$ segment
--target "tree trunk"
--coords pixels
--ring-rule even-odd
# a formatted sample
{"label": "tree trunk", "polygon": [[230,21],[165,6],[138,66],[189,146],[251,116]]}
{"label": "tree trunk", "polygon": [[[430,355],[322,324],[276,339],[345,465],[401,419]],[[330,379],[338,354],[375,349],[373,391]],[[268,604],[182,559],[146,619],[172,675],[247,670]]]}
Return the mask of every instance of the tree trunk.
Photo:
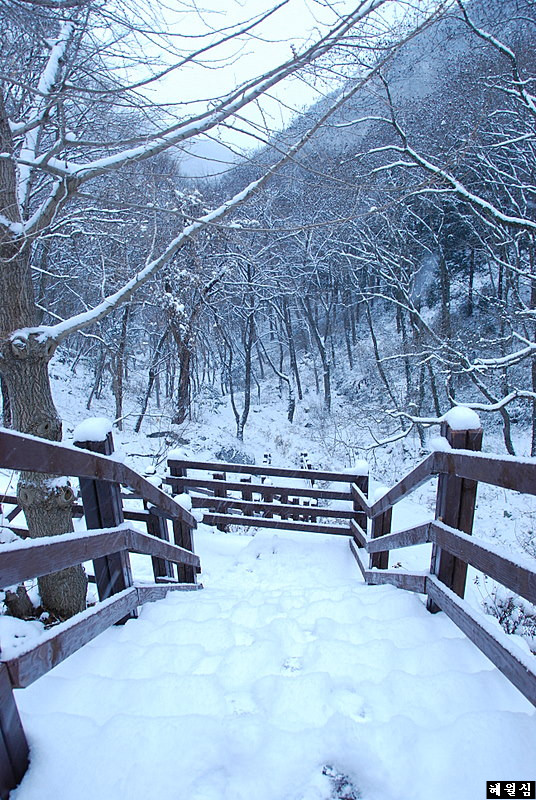
{"label": "tree trunk", "polygon": [[174,424],[182,424],[186,419],[188,415],[190,406],[190,378],[191,352],[188,345],[176,338],[177,345],[179,349],[179,373],[177,411],[172,420]]}
{"label": "tree trunk", "polygon": [[[34,298],[30,264],[30,243],[17,239],[9,228],[2,226],[0,244],[0,362],[2,375],[10,401],[13,427],[19,431],[59,442],[62,433],[61,422],[53,402],[48,372],[48,363],[55,349],[55,343],[45,337],[22,330],[36,325],[39,318]],[[61,534],[72,531],[71,505],[74,498],[73,492],[67,482],[54,476],[23,471],[20,476],[18,487],[18,500],[25,513],[31,538]],[[82,566],[76,566],[38,580],[42,602],[49,611],[61,618],[68,617],[85,608],[87,581]],[[0,159],[0,211],[4,217],[14,222],[20,222],[20,214],[16,198],[16,177],[13,160]],[[0,151],[12,152],[11,134],[0,96]]]}
{"label": "tree trunk", "polygon": [[3,426],[7,428],[11,427],[12,423],[11,406],[7,386],[2,376],[0,374],[0,384],[2,399],[2,407],[3,417],[2,422]]}
{"label": "tree trunk", "polygon": [[122,431],[123,427],[122,420],[124,375],[125,367],[125,354],[129,316],[130,310],[130,304],[127,304],[124,309],[122,319],[121,330],[116,359],[115,369],[112,382],[115,400],[115,417],[118,429]]}

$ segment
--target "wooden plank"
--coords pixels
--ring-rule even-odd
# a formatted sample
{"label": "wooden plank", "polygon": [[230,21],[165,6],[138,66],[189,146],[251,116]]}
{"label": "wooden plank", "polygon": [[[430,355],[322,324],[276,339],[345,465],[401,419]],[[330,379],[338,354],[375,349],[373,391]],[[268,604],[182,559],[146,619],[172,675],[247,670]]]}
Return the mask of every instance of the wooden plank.
{"label": "wooden plank", "polygon": [[[176,546],[192,553],[193,556],[193,540],[192,529],[185,523],[178,520],[173,520],[173,533]],[[191,562],[191,565],[185,564],[179,565],[177,570],[178,574],[178,579],[180,583],[188,583],[195,584],[197,579],[196,576],[200,569],[199,559],[196,556],[197,562]]]}
{"label": "wooden plank", "polygon": [[369,492],[369,474],[365,475],[361,475],[356,477],[355,481],[351,484],[350,489],[352,497],[354,516],[355,521],[360,528],[366,532],[367,530],[367,518],[366,509],[363,509],[360,501],[354,497],[353,487],[355,487],[355,491],[360,493],[365,498]]}
{"label": "wooden plank", "polygon": [[532,495],[536,495],[536,461],[532,459],[524,459],[504,456],[500,457],[482,453],[442,451],[435,453],[437,471],[451,473],[463,478],[521,492]]}
{"label": "wooden plank", "polygon": [[154,585],[136,585],[138,596],[139,605],[149,602],[154,602],[165,598],[170,591],[195,591],[203,589],[202,583],[161,583]]}
{"label": "wooden plank", "polygon": [[0,729],[0,800],[9,800],[10,793],[18,784],[13,771],[12,764],[8,749]]}
{"label": "wooden plank", "polygon": [[441,548],[468,563],[534,604],[536,604],[536,560],[532,568],[518,564],[500,552],[500,548],[493,545],[479,541],[442,523],[434,522],[431,526],[431,539],[438,544]]}
{"label": "wooden plank", "polygon": [[7,668],[4,663],[0,663],[0,796],[3,800],[9,796],[9,792],[19,784],[27,770],[29,753],[28,746],[12,690],[12,687]]}
{"label": "wooden plank", "polygon": [[170,468],[189,470],[189,469],[232,473],[247,474],[255,476],[263,476],[297,478],[309,481],[316,480],[335,482],[351,483],[358,477],[350,473],[323,471],[325,470],[287,468],[262,465],[233,464],[225,462],[209,462],[171,459],[167,461]]}
{"label": "wooden plank", "polygon": [[373,517],[387,510],[393,506],[395,502],[413,492],[429,479],[437,471],[435,461],[436,453],[432,453],[419,464],[396,484],[383,496],[370,506],[370,511],[368,516]]}
{"label": "wooden plank", "polygon": [[98,531],[85,534],[70,533],[65,535],[27,540],[2,546],[0,553],[0,589],[34,578],[50,574],[68,567],[105,556],[127,547],[128,528],[117,528],[104,532]]}
{"label": "wooden plank", "polygon": [[536,667],[534,657],[527,654],[514,644],[508,636],[485,619],[485,615],[478,614],[466,602],[451,591],[434,576],[429,576],[427,580],[427,592],[432,601],[449,616],[452,620],[530,702],[536,706]]}
{"label": "wooden plank", "polygon": [[208,525],[225,524],[232,524],[242,526],[271,528],[291,532],[295,531],[336,535],[351,536],[352,533],[349,526],[337,526],[319,523],[311,523],[286,520],[280,520],[261,517],[252,517],[221,514],[213,514],[209,513],[204,516],[203,522]]}
{"label": "wooden plank", "polygon": [[169,513],[170,517],[183,520],[195,529],[197,523],[194,517],[171,498],[129,467],[111,458],[36,437],[3,429],[0,433],[0,466],[8,469],[21,470],[104,480],[122,484],[131,488],[145,500]]}
{"label": "wooden plank", "polygon": [[397,588],[425,594],[426,590],[426,575],[421,575],[413,573],[409,573],[398,570],[379,570],[367,568],[362,557],[361,552],[352,538],[349,542],[349,546],[364,579],[367,584],[374,585],[388,584],[395,585]]}
{"label": "wooden plank", "polygon": [[369,540],[363,529],[359,526],[355,520],[351,520],[350,525],[350,530],[354,540],[359,547],[366,547],[369,541]]}
{"label": "wooden plank", "polygon": [[[436,518],[452,528],[460,529],[469,534],[472,530],[476,501],[477,483],[455,475],[443,473],[439,475],[436,506]],[[460,597],[464,597],[467,572],[467,564],[447,551],[443,551],[438,545],[433,543],[430,573],[437,575],[440,580]],[[444,421],[440,431],[454,449],[471,448],[480,449],[482,444],[482,430],[454,430]],[[434,613],[438,610],[429,599],[427,609]]]}
{"label": "wooden plank", "polygon": [[[215,512],[222,511],[229,509],[234,509],[249,513],[258,511],[261,512],[270,511],[284,518],[287,514],[296,512],[296,507],[292,504],[285,504],[275,502],[271,504],[252,500],[247,501],[231,498],[220,498],[198,497],[192,496],[192,506],[195,508],[206,508],[214,510]],[[331,509],[327,507],[308,506],[306,510],[307,516],[313,517],[337,518],[350,520],[354,518],[354,514],[353,510]]]}
{"label": "wooden plank", "polygon": [[366,577],[367,569],[362,559],[358,548],[354,540],[355,539],[349,539],[349,545],[350,549],[357,563],[363,578],[366,582]]}
{"label": "wooden plank", "polygon": [[129,615],[136,607],[138,603],[137,588],[131,587],[122,592],[56,626],[48,631],[40,642],[12,659],[5,661],[13,687],[22,688],[29,685],[109,627]]}
{"label": "wooden plank", "polygon": [[200,559],[194,552],[181,546],[177,545],[140,531],[132,529],[127,530],[127,547],[134,552],[169,560],[174,563],[185,565],[191,567],[196,567],[200,566]]}
{"label": "wooden plank", "polygon": [[[80,477],[79,481],[87,529],[99,529],[115,527],[124,524],[120,484]],[[99,599],[104,600],[112,595],[123,591],[133,584],[132,573],[129,554],[123,547],[117,551],[96,559],[93,563]],[[98,441],[74,441],[75,447],[85,449],[108,456],[113,455],[114,447],[112,434],[110,431],[104,440]],[[131,616],[136,616],[136,609]],[[125,623],[127,618],[120,622]]]}
{"label": "wooden plank", "polygon": [[199,557],[192,552],[137,530],[122,527],[105,531],[90,531],[84,534],[75,533],[29,540],[2,546],[0,553],[0,588],[54,572],[76,564],[96,559],[123,549],[161,558],[166,558],[171,561],[196,567],[200,565]]}
{"label": "wooden plank", "polygon": [[381,539],[368,540],[366,544],[366,548],[369,553],[373,553],[386,551],[426,543],[430,541],[429,535],[431,523],[426,523],[403,531],[387,534],[381,537]]}
{"label": "wooden plank", "polygon": [[382,569],[380,570],[370,569],[366,571],[366,582],[372,585],[391,584],[401,589],[424,594],[426,593],[426,582],[427,576],[413,573],[409,573],[398,570],[392,570]]}
{"label": "wooden plank", "polygon": [[[392,508],[390,507],[378,515],[372,518],[370,539],[373,540],[379,538],[383,538],[386,534],[390,533],[392,521]],[[387,569],[389,565],[389,551],[383,548],[371,553],[370,560],[370,568]]]}
{"label": "wooden plank", "polygon": [[366,516],[370,518],[371,514],[370,511],[371,507],[366,497],[357,484],[353,483],[350,487],[352,499],[355,507],[357,505],[362,509]]}
{"label": "wooden plank", "polygon": [[[351,501],[352,497],[349,490],[347,492],[304,487],[284,487],[261,484],[251,484],[249,487],[253,493],[258,493],[264,496],[271,495],[280,496],[282,493],[288,496],[307,497],[314,497],[320,499],[334,499]],[[230,491],[242,492],[243,488],[243,484],[239,482],[223,481],[217,481],[211,479],[191,478],[192,477],[176,479],[172,477],[167,477],[164,482],[174,486],[177,480],[186,488],[195,488],[199,487],[215,490],[224,488]]]}
{"label": "wooden plank", "polygon": [[[123,509],[123,513],[125,520],[141,522],[147,524],[149,512],[145,510],[141,511],[136,511],[127,509]],[[169,519],[169,515],[165,514],[163,515],[155,510],[154,512],[154,516],[163,516],[164,519]]]}

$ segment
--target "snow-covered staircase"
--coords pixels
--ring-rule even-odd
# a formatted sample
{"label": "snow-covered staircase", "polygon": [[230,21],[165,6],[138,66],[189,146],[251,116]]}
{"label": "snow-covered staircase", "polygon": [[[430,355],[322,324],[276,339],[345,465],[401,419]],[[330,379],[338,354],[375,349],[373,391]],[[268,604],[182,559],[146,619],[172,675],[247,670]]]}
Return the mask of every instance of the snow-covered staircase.
{"label": "snow-covered staircase", "polygon": [[110,629],[30,687],[16,693],[31,747],[31,766],[21,786],[12,793],[13,800],[105,800],[163,798],[182,800],[354,800],[470,800],[485,796],[485,780],[526,780],[534,776],[535,710],[447,617],[428,614],[422,597],[390,586],[367,586],[362,581],[345,541],[339,537],[258,532],[254,537],[220,533],[201,525],[195,539],[204,567],[204,592],[170,594],[165,600],[143,606],[139,619]]}

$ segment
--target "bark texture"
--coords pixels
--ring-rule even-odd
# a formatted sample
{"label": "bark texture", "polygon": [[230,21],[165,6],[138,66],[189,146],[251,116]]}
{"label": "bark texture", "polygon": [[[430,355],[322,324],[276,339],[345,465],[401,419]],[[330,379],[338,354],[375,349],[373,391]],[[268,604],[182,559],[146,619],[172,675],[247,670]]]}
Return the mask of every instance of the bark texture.
{"label": "bark texture", "polygon": [[[26,330],[37,324],[39,317],[34,298],[30,263],[31,242],[17,236],[17,230],[2,224],[0,237],[0,369],[6,392],[10,402],[11,421],[14,428],[22,432],[57,441],[61,440],[62,431],[61,422],[53,401],[48,372],[48,365],[56,344],[49,338]],[[71,506],[74,498],[72,489],[63,478],[37,473],[21,473],[18,486],[18,497],[27,519],[29,534],[33,538],[66,533],[72,530]],[[38,579],[42,602],[49,611],[61,618],[66,618],[85,608],[87,582],[83,568],[78,566]],[[0,164],[0,213],[11,223],[20,223],[20,214],[16,193],[16,174],[13,160],[1,159]],[[0,97],[0,151],[13,152],[11,136],[3,104]]]}

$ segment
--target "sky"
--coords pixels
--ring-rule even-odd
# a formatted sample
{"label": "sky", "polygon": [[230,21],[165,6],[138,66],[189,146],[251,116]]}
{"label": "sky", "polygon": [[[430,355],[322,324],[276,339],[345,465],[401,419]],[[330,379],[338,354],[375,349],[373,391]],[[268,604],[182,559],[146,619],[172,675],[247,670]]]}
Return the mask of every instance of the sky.
{"label": "sky", "polygon": [[[335,0],[329,3],[324,0],[288,0],[282,7],[247,34],[231,41],[206,54],[196,62],[170,74],[159,88],[159,97],[166,103],[199,103],[199,98],[218,98],[251,77],[262,74],[291,57],[294,49],[299,50],[320,37],[342,15],[356,7],[356,0]],[[326,90],[327,84],[317,79],[316,87],[311,79],[294,77],[272,90],[271,96],[245,112],[243,119],[235,120],[235,130],[221,129],[217,133],[221,141],[229,143],[233,150],[244,151],[258,146],[262,143],[250,135],[238,132],[236,127],[253,134],[285,127],[296,113],[308,107]],[[210,31],[237,25],[265,13],[278,4],[267,0],[208,0],[195,12],[190,4],[181,11],[170,13],[169,20],[170,28],[184,38],[184,48],[205,44],[219,34]],[[209,174],[225,168],[227,162],[235,158],[231,151],[212,139],[205,137],[189,147],[192,156],[183,162],[183,172],[190,175]]]}

